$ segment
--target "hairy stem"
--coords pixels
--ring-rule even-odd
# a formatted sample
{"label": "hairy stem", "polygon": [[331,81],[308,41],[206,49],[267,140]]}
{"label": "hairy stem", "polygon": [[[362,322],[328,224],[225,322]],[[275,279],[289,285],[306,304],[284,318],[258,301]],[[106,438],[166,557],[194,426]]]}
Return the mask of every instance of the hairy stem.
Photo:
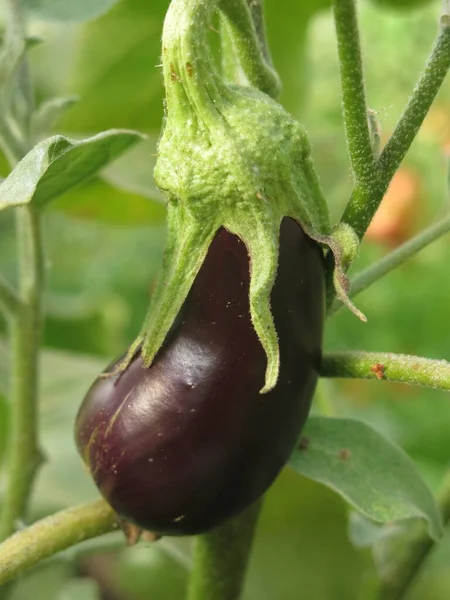
{"label": "hairy stem", "polygon": [[90,538],[96,537],[109,532],[117,528],[115,513],[103,499],[64,510],[42,520],[16,533],[0,545],[0,587],[19,574],[43,560],[67,548]]}
{"label": "hairy stem", "polygon": [[442,27],[441,33],[437,40],[430,57],[406,107],[391,137],[382,152],[379,162],[379,166],[385,186],[387,185],[398,168],[417,134],[439,90],[450,67],[450,25]]}
{"label": "hairy stem", "polygon": [[342,352],[325,354],[323,358],[320,373],[322,377],[370,379],[375,379],[399,382],[447,391],[450,391],[450,362],[443,360],[434,360],[411,355],[355,351],[353,352]]}
{"label": "hairy stem", "polygon": [[191,577],[188,594],[188,600],[238,600],[241,595],[257,522],[262,503],[259,501],[242,514],[211,532],[197,537],[194,554],[194,565]]}
{"label": "hairy stem", "polygon": [[392,135],[382,152],[377,164],[378,176],[376,183],[371,190],[366,190],[356,186],[343,216],[343,220],[351,225],[361,239],[370,223],[385,193],[394,174],[400,165],[418,132],[441,86],[450,66],[450,26],[443,26],[432,52],[406,107]]}
{"label": "hairy stem", "polygon": [[355,0],[334,0],[334,13],[341,77],[341,87],[343,106],[343,114],[348,148],[356,187],[370,188],[373,184],[376,174],[373,152],[369,129],[364,84],[359,35]]}
{"label": "hairy stem", "polygon": [[[416,135],[450,67],[450,14],[441,16],[441,32],[418,82],[394,132],[382,152],[373,171],[373,148],[369,159],[367,145],[367,135],[371,144],[367,118],[362,124],[362,100],[354,105],[344,102],[344,111],[354,111],[349,121],[359,124],[356,128],[360,134],[347,132],[351,158],[353,153],[350,147],[350,139],[354,148],[353,169],[355,162],[360,170],[361,183],[356,182],[342,219],[352,227],[360,239],[362,239],[386,191],[395,172],[398,168]],[[353,0],[335,0],[335,10],[342,10],[342,19],[336,19],[342,76],[343,95],[345,91],[344,74],[348,70],[347,78],[350,83],[352,70],[359,73],[360,55],[355,36],[351,32],[355,24],[355,16],[348,27],[349,31],[346,33],[347,24],[343,17],[354,7]],[[335,295],[333,287],[334,259],[332,253],[328,252],[325,264],[327,287],[330,291],[327,297],[327,306],[329,310],[333,304]],[[361,156],[358,155],[358,134],[361,140]],[[352,91],[349,83],[348,96],[352,99]],[[351,52],[352,39],[357,51]],[[369,178],[364,182],[365,172]],[[356,77],[353,85],[358,86]],[[366,161],[366,168],[361,164]],[[373,172],[374,178],[370,180]]]}
{"label": "hairy stem", "polygon": [[16,209],[19,262],[19,278],[21,306],[11,324],[12,368],[11,399],[11,419],[8,452],[7,473],[7,484],[3,499],[0,521],[0,540],[14,532],[17,524],[25,515],[29,496],[37,469],[43,458],[38,447],[37,418],[38,382],[38,358],[42,325],[41,302],[44,276],[43,271],[43,257],[40,215],[30,206]]}
{"label": "hairy stem", "polygon": [[[350,296],[353,297],[360,293],[385,275],[405,262],[424,248],[444,235],[450,232],[450,214],[443,219],[432,225],[417,235],[400,246],[380,260],[351,279],[351,285]],[[343,305],[340,301],[336,301],[329,312],[329,316],[335,314]]]}
{"label": "hairy stem", "polygon": [[[392,554],[392,558],[382,576],[378,594],[378,600],[402,600],[406,599],[422,567],[436,546],[436,542],[430,538],[427,526],[421,522],[417,522],[406,527],[401,532],[395,542],[396,551]],[[443,524],[447,526],[450,522],[450,478],[448,474],[437,499],[437,503],[441,513]]]}
{"label": "hairy stem", "polygon": [[[280,82],[278,76],[271,63],[265,39],[262,17],[262,11],[259,1],[252,12],[246,0],[219,0],[219,6],[226,19],[226,35],[232,42],[241,67],[250,84],[274,98],[278,96],[280,91]],[[253,16],[259,16],[258,30]],[[255,12],[259,6],[259,13]]]}

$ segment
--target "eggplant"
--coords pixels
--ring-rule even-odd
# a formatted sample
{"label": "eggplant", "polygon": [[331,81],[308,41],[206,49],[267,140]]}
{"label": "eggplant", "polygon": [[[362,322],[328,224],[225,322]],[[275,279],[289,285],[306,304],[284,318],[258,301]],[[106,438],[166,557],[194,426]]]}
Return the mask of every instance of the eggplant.
{"label": "eggplant", "polygon": [[284,217],[280,229],[280,252],[276,280],[271,293],[271,306],[280,346],[280,373],[275,389],[265,394],[259,393],[264,384],[267,358],[250,320],[249,289],[251,266],[246,246],[239,238],[222,227],[217,233],[180,313],[150,367],[144,368],[141,354],[137,352],[128,367],[121,374],[114,373],[119,360],[106,369],[109,376],[98,378],[87,393],[76,420],[76,440],[78,448],[102,494],[120,517],[146,530],[166,535],[192,535],[208,531],[247,508],[266,492],[288,460],[307,418],[315,388],[320,361],[324,318],[324,266],[322,249],[305,234],[296,221]]}

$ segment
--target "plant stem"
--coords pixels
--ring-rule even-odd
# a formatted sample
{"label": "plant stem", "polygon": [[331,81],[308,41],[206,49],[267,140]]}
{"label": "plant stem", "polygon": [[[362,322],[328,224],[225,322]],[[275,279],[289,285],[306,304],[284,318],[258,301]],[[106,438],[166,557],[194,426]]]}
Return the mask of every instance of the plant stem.
{"label": "plant stem", "polygon": [[15,315],[19,309],[20,305],[20,299],[10,284],[4,279],[0,275],[0,309],[4,308],[3,309],[6,315],[11,316]]}
{"label": "plant stem", "polygon": [[262,19],[257,30],[252,13],[246,0],[219,0],[219,7],[225,18],[226,24],[226,35],[232,42],[241,67],[250,84],[274,98],[278,96],[280,91],[280,82],[278,76],[271,63],[268,59],[268,47],[264,45],[265,39]]}
{"label": "plant stem", "polygon": [[384,183],[386,187],[399,166],[417,134],[439,90],[450,67],[450,26],[446,25],[442,29],[426,65],[407,105],[391,137],[382,152],[379,162],[379,167],[381,171]]}
{"label": "plant stem", "polygon": [[[354,297],[382,277],[402,264],[421,250],[450,231],[450,214],[443,219],[432,225],[417,235],[400,246],[373,265],[356,275],[351,281],[350,297]],[[336,301],[329,312],[329,316],[335,314],[343,305],[340,301]]]}
{"label": "plant stem", "polygon": [[[394,540],[387,539],[388,544],[394,541],[396,550],[392,555],[381,577],[381,582],[378,592],[378,600],[402,600],[406,598],[416,578],[424,564],[436,546],[436,542],[430,538],[427,526],[421,522],[406,526]],[[441,513],[444,526],[450,524],[450,477],[448,474],[437,499],[437,503]],[[383,541],[381,541],[379,551],[383,552]]]}
{"label": "plant stem", "polygon": [[366,190],[356,186],[343,216],[343,220],[351,225],[361,239],[370,223],[385,193],[394,174],[398,168],[417,134],[441,86],[450,66],[450,26],[443,26],[429,59],[423,71],[408,103],[392,135],[382,152],[377,165],[379,174],[376,183],[371,190]]}
{"label": "plant stem", "polygon": [[30,205],[16,209],[17,223],[17,236],[19,260],[19,291],[22,304],[11,324],[12,366],[11,401],[11,422],[9,438],[7,470],[7,486],[4,494],[0,522],[0,541],[14,532],[18,521],[24,517],[34,477],[42,459],[38,444],[37,423],[38,375],[38,357],[42,325],[41,302],[44,277],[42,241],[40,217],[39,213]]}
{"label": "plant stem", "polygon": [[334,13],[341,77],[341,87],[343,106],[343,114],[348,148],[356,187],[360,187],[370,189],[376,176],[375,163],[369,129],[364,84],[358,25],[357,20],[355,0],[334,0]]}
{"label": "plant stem", "polygon": [[253,539],[262,502],[258,501],[243,514],[229,521],[212,532],[198,536],[195,547],[194,556],[194,564],[188,592],[188,600],[239,600],[242,591]]}
{"label": "plant stem", "polygon": [[410,355],[356,351],[350,352],[329,353],[324,355],[322,362],[320,375],[323,377],[344,378],[375,379],[399,382],[447,391],[450,391],[450,362],[443,360],[434,360]]}
{"label": "plant stem", "polygon": [[105,501],[100,500],[84,504],[61,511],[46,518],[16,533],[0,545],[0,586],[39,562],[69,547],[91,538],[110,532],[117,528],[114,512]]}
{"label": "plant stem", "polygon": [[[273,64],[268,43],[267,41],[265,24],[263,6],[263,0],[246,0],[251,13],[255,28],[260,47],[266,62],[269,66],[273,67]],[[280,86],[280,81],[277,82]]]}

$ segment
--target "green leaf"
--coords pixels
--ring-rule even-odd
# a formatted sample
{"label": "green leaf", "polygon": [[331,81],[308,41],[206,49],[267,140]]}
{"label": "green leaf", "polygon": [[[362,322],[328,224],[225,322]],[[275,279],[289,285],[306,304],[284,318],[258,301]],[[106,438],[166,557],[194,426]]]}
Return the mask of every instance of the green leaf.
{"label": "green leaf", "polygon": [[80,141],[59,135],[54,136],[39,143],[22,159],[0,186],[0,210],[8,207],[25,205],[32,202],[41,207],[58,196],[92,177],[110,162],[142,138],[141,134],[133,131],[119,130],[110,130]]}
{"label": "green leaf", "polygon": [[160,543],[147,546],[140,545],[130,549],[122,554],[117,566],[117,579],[126,596],[148,598],[169,598],[173,600],[181,600],[186,597],[187,583],[191,559],[178,547],[165,541],[165,545]]}
{"label": "green leaf", "polygon": [[412,518],[426,519],[430,534],[435,540],[442,536],[442,526],[440,516],[434,498],[410,458],[399,448],[395,446],[363,422],[350,419],[335,419],[320,417],[312,417],[308,421],[303,433],[303,442],[290,459],[290,466],[299,473],[331,488],[344,497],[347,502],[360,512],[377,522],[385,523]]}
{"label": "green leaf", "polygon": [[80,22],[94,19],[107,12],[119,0],[23,0],[24,7],[30,14],[30,16],[40,20],[59,21],[71,21]]}

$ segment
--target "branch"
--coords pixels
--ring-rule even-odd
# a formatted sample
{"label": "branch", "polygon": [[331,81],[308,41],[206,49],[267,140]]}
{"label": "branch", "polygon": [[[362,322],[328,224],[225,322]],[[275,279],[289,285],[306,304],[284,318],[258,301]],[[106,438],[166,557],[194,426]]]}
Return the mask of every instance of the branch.
{"label": "branch", "polygon": [[375,379],[399,382],[447,391],[450,391],[450,363],[444,360],[438,360],[428,359],[411,355],[355,351],[356,352],[342,352],[325,354],[323,358],[320,373],[322,377],[344,378]]}
{"label": "branch", "polygon": [[[219,7],[226,20],[226,35],[231,40],[242,69],[250,84],[274,98],[278,96],[280,91],[280,83],[279,78],[269,59],[267,60],[268,48],[265,42],[261,8],[259,13],[254,14],[260,18],[257,29],[250,9],[246,0],[219,0]],[[225,45],[225,51],[231,53],[231,49]],[[233,72],[228,66],[228,73]],[[228,62],[233,59],[228,58]]]}
{"label": "branch", "polygon": [[428,61],[394,132],[382,152],[377,165],[378,177],[370,191],[356,185],[342,219],[351,225],[361,239],[370,223],[388,187],[392,177],[398,168],[417,134],[441,86],[450,66],[450,27],[448,23],[449,17],[445,14],[441,19],[441,33],[438,38]]}
{"label": "branch", "polygon": [[[376,263],[355,276],[351,281],[350,296],[352,298],[388,273],[402,264],[421,250],[450,231],[450,214],[443,219],[429,227],[414,237],[403,244]],[[335,314],[343,305],[340,301],[336,301],[329,312],[329,316]]]}
{"label": "branch", "polygon": [[258,501],[241,515],[227,522],[213,531],[197,537],[194,555],[194,565],[189,584],[188,600],[239,600],[242,590],[253,539],[262,502]]}
{"label": "branch", "polygon": [[[273,67],[273,64],[269,46],[267,41],[265,24],[263,6],[263,0],[246,0],[250,9],[256,32],[260,47],[266,62],[269,66]],[[278,82],[280,86],[282,82]]]}
{"label": "branch", "polygon": [[400,165],[405,155],[418,132],[439,90],[450,67],[450,28],[447,15],[440,18],[442,29],[423,72],[401,117],[394,132],[382,152],[379,162],[379,167],[386,186],[388,185],[392,177]]}
{"label": "branch", "polygon": [[369,128],[364,85],[364,81],[355,0],[335,0],[334,7],[334,13],[341,77],[341,88],[343,104],[343,114],[348,148],[356,186],[371,187],[376,176],[375,164]]}
{"label": "branch", "polygon": [[17,524],[25,515],[34,478],[42,459],[38,441],[38,380],[39,370],[38,361],[42,324],[41,302],[44,279],[44,264],[42,244],[41,217],[31,205],[16,209],[19,259],[19,289],[22,307],[11,325],[12,368],[11,395],[11,421],[8,448],[6,487],[3,497],[0,524],[0,541],[14,532]]}
{"label": "branch", "polygon": [[91,538],[110,532],[117,528],[115,512],[102,500],[96,501],[67,509],[50,516],[16,533],[0,545],[0,586],[41,561],[69,547]]}

